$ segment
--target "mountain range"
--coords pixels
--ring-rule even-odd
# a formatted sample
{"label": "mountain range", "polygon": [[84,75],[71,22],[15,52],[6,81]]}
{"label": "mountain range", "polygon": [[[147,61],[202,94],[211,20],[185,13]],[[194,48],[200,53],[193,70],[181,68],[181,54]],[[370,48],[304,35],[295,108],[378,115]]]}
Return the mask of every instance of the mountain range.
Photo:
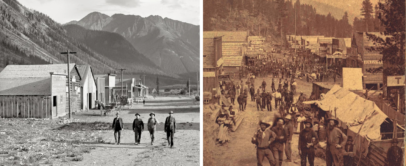
{"label": "mountain range", "polygon": [[199,70],[199,26],[194,25],[158,16],[140,17],[142,16],[117,14],[110,16],[97,12],[92,12],[80,20],[67,23],[67,25],[78,25],[90,30],[103,31],[115,33],[124,37],[137,51],[154,64],[164,71],[171,74],[180,74],[200,71]]}
{"label": "mountain range", "polygon": [[[308,4],[313,6],[319,14],[328,15],[326,14],[331,13],[331,15],[337,19],[341,19],[343,16],[346,11],[348,14],[349,23],[352,25],[355,17],[361,18],[361,14],[362,2],[365,0],[333,0],[335,1],[329,0],[300,0],[300,3],[304,4]],[[379,0],[370,0],[373,5],[373,7],[377,4]],[[292,0],[294,4],[297,0]]]}

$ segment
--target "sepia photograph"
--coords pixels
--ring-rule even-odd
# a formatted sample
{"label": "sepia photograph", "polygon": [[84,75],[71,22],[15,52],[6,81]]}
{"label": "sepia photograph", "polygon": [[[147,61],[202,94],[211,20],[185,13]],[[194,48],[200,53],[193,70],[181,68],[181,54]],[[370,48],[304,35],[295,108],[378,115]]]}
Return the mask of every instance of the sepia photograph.
{"label": "sepia photograph", "polygon": [[196,0],[6,0],[0,0],[0,166],[27,165],[127,166],[142,165],[165,166],[200,166],[200,87],[200,61],[201,1]]}
{"label": "sepia photograph", "polygon": [[203,0],[203,7],[203,141],[203,166],[263,166],[400,166],[404,164],[405,100],[405,0],[213,0]]}

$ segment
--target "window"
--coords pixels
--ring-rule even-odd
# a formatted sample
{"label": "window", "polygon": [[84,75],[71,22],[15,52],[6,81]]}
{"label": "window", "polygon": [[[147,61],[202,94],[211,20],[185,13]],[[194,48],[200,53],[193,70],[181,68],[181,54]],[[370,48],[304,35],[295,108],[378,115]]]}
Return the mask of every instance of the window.
{"label": "window", "polygon": [[53,107],[56,107],[57,105],[57,96],[53,96]]}

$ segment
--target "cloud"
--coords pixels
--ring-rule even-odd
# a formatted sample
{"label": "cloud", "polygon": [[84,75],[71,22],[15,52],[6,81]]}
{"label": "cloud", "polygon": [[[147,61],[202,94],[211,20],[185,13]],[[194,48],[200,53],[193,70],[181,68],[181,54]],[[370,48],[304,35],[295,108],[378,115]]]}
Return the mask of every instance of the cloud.
{"label": "cloud", "polygon": [[109,4],[125,7],[136,7],[140,6],[141,3],[140,0],[106,0],[106,3]]}
{"label": "cloud", "polygon": [[161,2],[162,4],[167,6],[171,8],[182,8],[182,4],[181,0],[161,0]]}

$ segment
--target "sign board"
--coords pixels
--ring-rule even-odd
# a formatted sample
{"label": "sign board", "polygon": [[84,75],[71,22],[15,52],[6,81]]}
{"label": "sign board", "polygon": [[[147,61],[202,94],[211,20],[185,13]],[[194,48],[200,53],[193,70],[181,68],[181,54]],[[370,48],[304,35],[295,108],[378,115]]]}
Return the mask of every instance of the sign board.
{"label": "sign board", "polygon": [[203,72],[203,77],[215,77],[215,72]]}
{"label": "sign board", "polygon": [[362,78],[363,74],[362,72],[362,68],[343,68],[343,87],[344,89],[355,90],[362,90],[363,88]]}
{"label": "sign board", "polygon": [[230,76],[228,75],[219,75],[218,78],[220,81],[229,80],[230,78]]}
{"label": "sign board", "polygon": [[381,65],[384,63],[382,61],[378,60],[364,60],[363,63],[366,64],[374,64]]}
{"label": "sign board", "polygon": [[404,86],[405,86],[405,76],[387,76],[387,86],[389,87]]}

